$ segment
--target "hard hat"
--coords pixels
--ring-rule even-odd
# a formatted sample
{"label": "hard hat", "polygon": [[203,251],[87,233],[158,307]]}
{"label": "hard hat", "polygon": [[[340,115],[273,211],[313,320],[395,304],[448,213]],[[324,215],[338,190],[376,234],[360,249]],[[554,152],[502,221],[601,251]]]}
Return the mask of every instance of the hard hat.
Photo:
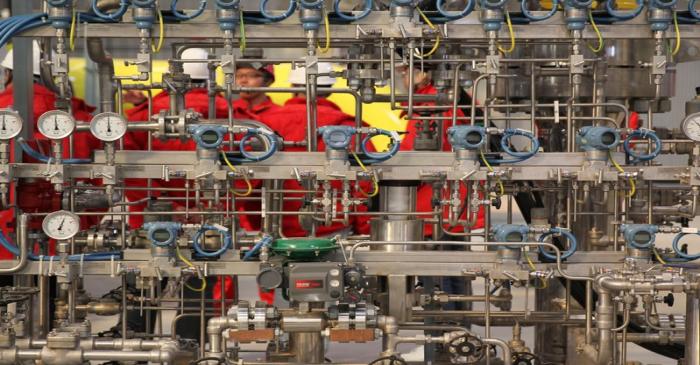
{"label": "hard hat", "polygon": [[[183,65],[183,69],[184,73],[189,75],[191,79],[198,80],[205,80],[209,79],[209,70],[206,62],[193,62],[189,63],[185,62]],[[184,51],[181,56],[183,60],[201,60],[208,59],[208,53],[206,50],[199,48],[189,48]]]}
{"label": "hard hat", "polygon": [[[288,80],[291,84],[298,85],[302,85],[306,84],[306,72],[305,67],[298,67],[291,70],[289,74],[289,78]],[[321,76],[317,78],[317,85],[322,86],[332,86],[337,80],[333,77],[325,76]],[[318,62],[318,73],[323,74],[327,74],[333,71],[332,63],[322,62]]]}
{"label": "hard hat", "polygon": [[265,64],[257,62],[252,63],[239,63],[235,66],[238,68],[251,68],[263,73],[264,75],[271,83],[275,81],[275,77],[274,66],[271,64]]}
{"label": "hard hat", "polygon": [[[36,41],[32,41],[32,56],[33,74],[38,76],[40,73],[40,61],[41,55],[39,43]],[[7,50],[3,49],[3,57],[1,62],[0,60],[0,64],[3,68],[13,70],[13,49]]]}
{"label": "hard hat", "polygon": [[[261,72],[265,75],[264,76],[270,83],[275,81],[275,76],[273,64],[270,64],[262,62],[239,62],[237,65],[238,68],[251,68]],[[242,53],[242,58],[264,59],[264,53],[263,49],[259,48],[246,48]]]}

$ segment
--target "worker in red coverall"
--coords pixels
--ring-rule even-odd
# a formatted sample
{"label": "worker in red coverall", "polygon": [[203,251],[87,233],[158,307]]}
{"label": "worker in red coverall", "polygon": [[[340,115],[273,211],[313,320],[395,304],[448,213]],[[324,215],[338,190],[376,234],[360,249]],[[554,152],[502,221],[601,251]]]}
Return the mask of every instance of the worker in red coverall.
{"label": "worker in red coverall", "polygon": [[[207,118],[209,111],[209,99],[208,90],[204,87],[190,89],[184,96],[185,109],[191,109]],[[175,151],[196,150],[196,143],[191,139],[183,142],[179,139],[172,139],[162,140],[158,138],[151,138],[152,150]],[[130,122],[148,122],[150,118],[148,104],[144,98],[131,93],[127,99],[137,103],[135,107],[126,111],[126,116]],[[185,188],[184,181],[180,179],[174,179],[168,182],[157,180],[152,181],[152,196],[185,197],[184,192],[159,192],[158,187],[171,188]],[[190,76],[192,80],[204,84],[209,77],[209,70],[206,63],[183,63],[183,71]],[[128,132],[124,144],[125,149],[132,150],[147,150],[148,142],[148,132],[142,131]],[[152,113],[157,114],[163,110],[170,110],[170,97],[165,90],[152,97]],[[216,118],[227,118],[228,114],[227,101],[221,96],[215,95]],[[189,48],[183,52],[182,59],[208,59],[208,54],[205,50],[197,48]],[[126,195],[130,202],[142,200],[147,197],[146,191],[129,190]],[[134,215],[129,218],[130,228],[140,228],[143,223],[143,215]],[[142,179],[127,179],[127,185],[134,187],[147,187],[146,181]],[[145,203],[130,206],[130,211],[143,211],[147,204]],[[175,209],[183,209],[183,203],[174,202]]]}
{"label": "worker in red coverall", "polygon": [[[260,120],[268,115],[279,111],[281,107],[273,102],[264,92],[241,92],[238,99],[233,102],[233,108],[235,119],[245,119]],[[238,64],[235,73],[235,77],[236,85],[240,87],[269,87],[275,80],[274,69],[272,64],[266,64],[256,63],[254,64]]]}
{"label": "worker in red coverall", "polygon": [[[250,92],[241,92],[238,99],[232,103],[234,116],[237,119],[249,119],[257,121],[269,118],[268,115],[279,112],[281,107],[273,102],[264,92],[256,91]],[[275,80],[274,70],[273,65],[260,63],[238,63],[235,73],[235,78],[236,86],[243,87],[269,87]],[[235,289],[233,278],[227,276],[225,279],[225,295],[227,299],[234,299]],[[218,279],[213,289],[213,295],[215,299],[220,299],[221,295],[221,280]],[[244,215],[241,219],[241,224],[244,228],[251,229],[252,225],[246,222],[250,218]],[[243,188],[246,187],[239,184],[243,182],[238,180],[236,184],[236,188]],[[267,300],[266,293],[261,292],[261,300]]]}
{"label": "worker in red coverall", "polygon": [[[184,96],[185,109],[189,109],[201,114],[205,119],[209,114],[209,95],[205,86],[189,90]],[[135,102],[136,106],[126,111],[127,118],[131,122],[147,122],[150,118],[148,104],[141,93],[130,93],[125,100]],[[177,139],[162,140],[158,138],[151,138],[152,150],[159,151],[196,151],[196,143],[191,139],[184,141]],[[160,180],[152,180],[152,197],[185,197],[185,193],[181,191],[159,191],[159,188],[185,188],[185,182],[181,179],[174,179],[167,182]],[[190,76],[193,82],[198,82],[204,85],[209,78],[209,70],[206,63],[197,62],[183,63],[183,71]],[[177,333],[185,338],[199,339],[199,318],[184,318],[178,322]],[[147,150],[148,132],[128,132],[124,142],[125,149],[134,150]],[[154,96],[152,100],[152,113],[157,114],[163,110],[170,110],[170,97],[167,92],[163,91]],[[224,119],[228,117],[228,108],[226,99],[219,95],[215,95],[215,117]],[[208,58],[208,51],[198,48],[189,48],[182,53],[182,59],[200,60]],[[207,278],[207,289],[207,298],[220,299],[220,288],[214,288],[217,278]],[[128,314],[129,328],[137,331],[143,327],[138,312]],[[140,201],[147,197],[147,191],[129,190],[126,195],[129,201]],[[129,224],[132,229],[141,227],[143,223],[143,216],[134,215],[129,218]],[[147,182],[142,179],[127,179],[126,184],[130,187],[147,187]],[[185,296],[189,298],[200,298],[200,293],[185,288]],[[191,288],[198,288],[202,285],[199,279],[193,277],[188,283]],[[147,203],[130,206],[130,211],[143,211],[146,207]],[[173,204],[173,209],[178,210],[184,209],[184,204],[176,200]],[[231,290],[231,298],[234,290]]]}
{"label": "worker in red coverall", "polygon": [[[427,277],[420,278],[427,291],[432,291],[434,285],[444,291],[451,294],[468,294],[467,281],[461,277],[446,277],[439,281],[435,281],[435,278]],[[430,73],[423,70],[414,69],[414,74],[410,75],[407,68],[403,71],[404,87],[409,88],[409,77],[413,77],[414,95],[436,95],[437,91],[432,82]],[[424,126],[431,122],[430,120],[409,120],[404,137],[401,144],[401,150],[416,150],[416,139]],[[429,183],[419,185],[417,193],[417,205],[416,210],[420,212],[428,212],[433,210],[433,186]],[[442,151],[451,151],[453,147],[449,144],[446,131],[452,124],[452,120],[442,120],[442,129],[437,132],[441,141]],[[478,211],[475,224],[470,229],[482,229],[484,225],[484,212],[483,208]],[[424,229],[425,239],[433,239],[433,224],[425,224]],[[464,227],[460,225],[454,227],[444,224],[445,231],[460,233],[464,231]],[[442,307],[446,309],[461,310],[467,308],[461,303],[451,303]],[[428,114],[443,117],[452,117],[452,109],[444,112],[432,112]],[[462,240],[439,232],[437,238],[441,240]],[[460,184],[460,194],[463,201],[466,197],[466,189],[464,184]],[[435,102],[416,102],[414,106],[426,106],[435,105]],[[457,246],[449,247],[447,246],[443,249],[460,250],[464,247]],[[443,208],[443,218],[447,218],[448,208]],[[449,200],[450,196],[443,192],[442,200]],[[462,110],[458,108],[457,117],[464,117]],[[462,221],[467,219],[466,212],[459,217]],[[460,104],[468,104],[471,100],[460,100]],[[425,113],[419,114],[419,111],[414,111],[414,115],[425,115]]]}
{"label": "worker in red coverall", "polygon": [[[281,109],[263,115],[261,121],[283,138],[284,142],[301,142],[305,140],[307,120],[306,113],[306,99],[304,93],[297,93],[286,102]],[[355,118],[345,113],[335,104],[320,93],[316,100],[317,108],[317,124],[318,128],[325,126],[355,126]],[[330,226],[318,225],[316,229],[316,236],[330,236],[347,233],[353,230],[357,233],[368,233],[368,219],[358,219],[352,216],[350,226],[346,226],[339,222],[334,222]],[[308,218],[302,216],[284,215],[282,219],[282,234],[287,237],[304,237],[310,234]],[[292,70],[289,75],[289,82],[294,86],[303,86],[306,82],[305,68],[301,67]],[[283,211],[311,211],[311,206],[299,200],[289,200],[283,204]],[[335,83],[336,79],[328,76],[317,77],[317,86],[322,87],[330,87]],[[252,230],[260,230],[260,224],[259,217],[250,217],[246,221],[250,227],[243,227]],[[284,189],[303,190],[302,186],[297,180],[285,180]],[[330,63],[318,63],[319,73],[326,74],[333,70]],[[306,146],[285,146],[283,151],[307,151]],[[259,211],[259,204],[253,203],[247,203],[241,209]],[[274,294],[270,293],[261,293],[261,299],[272,304]],[[318,151],[323,151],[325,147],[322,139],[318,138]],[[285,194],[285,197],[302,198],[305,194]]]}
{"label": "worker in red coverall", "polygon": [[[14,187],[11,187],[9,201],[14,203],[22,212],[49,212],[61,209],[61,194],[55,192],[51,183],[43,180],[31,180],[25,179],[15,187],[18,194],[14,195]],[[37,41],[33,42],[32,62],[34,79],[33,84],[33,135],[29,137],[28,145],[45,154],[49,154],[51,142],[38,131],[36,124],[38,117],[47,112],[55,109],[56,95],[43,85],[40,75],[40,47]],[[5,88],[0,94],[0,108],[10,108],[14,107],[13,70],[13,51],[3,49],[0,64],[4,70],[4,84]],[[88,132],[75,132],[74,137],[74,158],[89,158],[93,149],[98,149],[101,143]],[[90,121],[94,108],[86,104],[83,100],[76,98],[71,98],[71,109],[76,120],[86,122]],[[11,241],[10,234],[15,229],[14,209],[0,210],[0,231]],[[0,260],[12,259],[13,255],[0,246]],[[0,286],[12,284],[12,276],[2,276],[0,280]],[[68,138],[63,140],[63,154],[64,158],[69,158]],[[41,229],[41,220],[34,220],[30,222],[30,229]],[[14,154],[14,142],[11,142],[10,153],[10,162],[16,161]],[[95,219],[82,219],[84,226],[94,223]],[[23,156],[23,161],[34,161],[27,156]],[[53,245],[50,245],[48,253],[53,254]]]}

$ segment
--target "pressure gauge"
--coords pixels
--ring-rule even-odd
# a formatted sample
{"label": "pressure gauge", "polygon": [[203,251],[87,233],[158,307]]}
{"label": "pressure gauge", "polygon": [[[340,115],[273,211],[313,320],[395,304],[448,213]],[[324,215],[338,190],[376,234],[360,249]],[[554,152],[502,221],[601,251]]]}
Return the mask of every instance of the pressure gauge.
{"label": "pressure gauge", "polygon": [[108,142],[116,141],[117,140],[124,136],[127,130],[127,122],[121,115],[111,112],[105,112],[94,116],[90,124],[90,130],[95,137],[103,141]]}
{"label": "pressure gauge", "polygon": [[38,118],[38,129],[46,138],[57,140],[68,137],[75,129],[76,124],[72,115],[66,112],[58,110],[54,110],[45,113]]}
{"label": "pressure gauge", "polygon": [[682,129],[685,135],[690,139],[696,142],[700,142],[700,112],[698,113],[694,113],[687,116],[682,123]]}
{"label": "pressure gauge", "polygon": [[11,110],[7,109],[2,109],[0,112],[0,140],[8,140],[13,138],[17,136],[21,131],[23,127],[23,122],[19,114]]}
{"label": "pressure gauge", "polygon": [[80,231],[80,220],[77,215],[68,211],[63,210],[59,211],[56,211],[49,214],[43,219],[42,227],[45,234],[51,238],[59,240],[66,240],[75,236]]}

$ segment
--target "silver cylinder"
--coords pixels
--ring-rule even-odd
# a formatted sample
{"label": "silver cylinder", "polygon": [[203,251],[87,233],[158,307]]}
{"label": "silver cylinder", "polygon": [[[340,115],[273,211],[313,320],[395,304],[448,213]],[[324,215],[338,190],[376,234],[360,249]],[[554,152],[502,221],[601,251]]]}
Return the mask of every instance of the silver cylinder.
{"label": "silver cylinder", "polygon": [[[394,185],[380,186],[380,211],[385,212],[414,212],[416,208],[417,194],[417,185],[413,184],[408,184],[404,185]],[[390,220],[407,220],[412,218],[408,216],[395,215],[391,215],[384,218]]]}
{"label": "silver cylinder", "polygon": [[290,347],[295,356],[296,362],[305,364],[312,363],[323,363],[325,359],[324,343],[320,332],[295,332],[290,334]]}
{"label": "silver cylinder", "polygon": [[[379,218],[370,220],[371,233],[370,236],[372,241],[419,241],[423,239],[423,234],[424,222],[421,220],[386,220]],[[377,250],[389,252],[399,252],[419,249],[419,246],[395,245],[376,246],[371,246],[371,250]]]}

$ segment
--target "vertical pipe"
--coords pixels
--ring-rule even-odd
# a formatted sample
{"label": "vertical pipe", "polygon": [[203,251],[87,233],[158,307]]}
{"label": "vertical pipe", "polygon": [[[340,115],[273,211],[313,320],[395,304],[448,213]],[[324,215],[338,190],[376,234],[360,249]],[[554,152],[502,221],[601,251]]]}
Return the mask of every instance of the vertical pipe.
{"label": "vertical pipe", "polygon": [[127,297],[127,278],[125,273],[123,273],[121,278],[122,284],[121,282],[122,288],[121,292],[122,300],[122,315],[121,313],[122,318],[121,325],[122,339],[125,340],[127,339],[128,322]]}
{"label": "vertical pipe", "polygon": [[[206,353],[206,325],[205,306],[204,302],[205,298],[206,290],[200,290],[200,303],[199,301],[200,308],[200,323],[200,347],[199,345],[200,351],[200,357],[205,357]],[[204,280],[208,280],[206,277],[202,277],[202,284],[204,284]],[[222,287],[224,286],[222,282]]]}
{"label": "vertical pipe", "polygon": [[685,349],[685,365],[700,365],[700,297],[697,290],[686,294],[686,321],[685,326],[686,330]]}
{"label": "vertical pipe", "polygon": [[296,363],[307,364],[315,364],[324,363],[325,355],[323,338],[320,332],[295,332],[290,334],[290,340],[295,356]]}

